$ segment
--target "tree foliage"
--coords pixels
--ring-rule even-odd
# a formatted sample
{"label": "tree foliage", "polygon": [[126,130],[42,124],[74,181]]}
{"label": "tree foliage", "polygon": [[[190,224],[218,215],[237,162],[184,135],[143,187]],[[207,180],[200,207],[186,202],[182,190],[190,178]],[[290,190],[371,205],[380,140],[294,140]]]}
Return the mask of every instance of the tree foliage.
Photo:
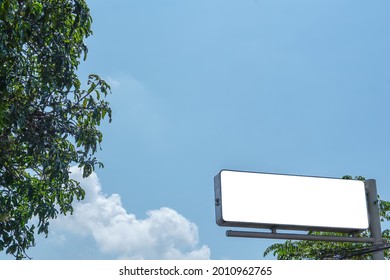
{"label": "tree foliage", "polygon": [[[289,240],[284,243],[277,243],[270,246],[264,251],[264,257],[271,253],[279,259],[282,260],[292,260],[315,259],[354,259],[359,260],[366,259],[372,259],[372,255],[370,251],[372,247],[371,243],[334,242],[318,241],[309,241],[305,240],[299,241],[293,241]],[[378,197],[378,203],[381,221],[390,221],[390,202],[382,200]],[[310,235],[319,235],[346,236],[349,234],[340,233],[318,232],[309,232]],[[389,242],[390,242],[390,230],[386,228],[382,233],[383,238]],[[358,237],[370,237],[370,231],[366,230],[361,233],[356,235]],[[390,250],[385,250],[385,259],[390,259]],[[364,181],[365,177],[357,176],[355,179]],[[347,175],[342,178],[345,179],[352,179],[352,176]]]}
{"label": "tree foliage", "polygon": [[97,75],[89,75],[86,89],[82,89],[81,83],[76,73],[80,61],[86,59],[87,48],[83,40],[92,34],[90,13],[85,0],[0,0],[0,251],[4,250],[19,259],[26,257],[26,250],[35,244],[34,233],[48,235],[49,220],[56,218],[58,214],[73,213],[72,203],[74,199],[83,199],[85,193],[79,183],[69,178],[69,166],[76,164],[82,169],[85,177],[89,176],[96,166],[103,166],[94,156],[102,141],[102,133],[98,130],[101,120],[107,116],[111,122],[111,110],[105,98],[110,92],[110,86]]}

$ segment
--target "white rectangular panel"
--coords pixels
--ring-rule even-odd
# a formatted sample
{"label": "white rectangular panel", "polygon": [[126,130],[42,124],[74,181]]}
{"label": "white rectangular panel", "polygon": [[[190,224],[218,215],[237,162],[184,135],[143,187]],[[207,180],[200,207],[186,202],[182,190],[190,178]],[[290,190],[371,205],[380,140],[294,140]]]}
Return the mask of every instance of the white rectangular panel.
{"label": "white rectangular panel", "polygon": [[364,182],[355,180],[274,174],[222,170],[215,178],[216,219],[218,225],[226,226],[291,229],[310,230],[319,230],[345,232],[360,231],[368,229],[368,219],[367,206]]}

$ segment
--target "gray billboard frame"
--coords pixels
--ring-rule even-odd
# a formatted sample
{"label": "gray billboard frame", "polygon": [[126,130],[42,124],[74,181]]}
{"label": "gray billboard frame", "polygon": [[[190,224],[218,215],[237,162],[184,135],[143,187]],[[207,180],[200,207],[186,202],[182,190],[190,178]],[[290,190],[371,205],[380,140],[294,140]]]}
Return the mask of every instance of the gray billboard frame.
{"label": "gray billboard frame", "polygon": [[[286,233],[278,233],[276,226],[269,225],[270,232],[240,231],[226,230],[226,236],[231,237],[263,238],[272,239],[297,240],[327,241],[328,242],[353,242],[372,243],[373,248],[386,244],[386,240],[383,239],[382,234],[379,209],[378,204],[378,197],[376,183],[376,179],[369,179],[365,181],[365,186],[369,224],[369,230],[371,234],[371,237],[359,237],[355,236],[357,232],[349,232],[350,236],[315,235]],[[373,260],[384,260],[384,249],[373,250]],[[216,192],[215,194],[215,207],[219,207],[221,202],[220,197]],[[215,191],[217,191],[217,185],[220,184],[220,179],[218,175],[214,177]],[[216,212],[216,220],[218,225],[223,226],[220,222],[220,218]],[[244,223],[240,226],[247,227],[254,227],[252,225]],[[294,230],[300,230],[300,228],[295,226],[290,229]]]}

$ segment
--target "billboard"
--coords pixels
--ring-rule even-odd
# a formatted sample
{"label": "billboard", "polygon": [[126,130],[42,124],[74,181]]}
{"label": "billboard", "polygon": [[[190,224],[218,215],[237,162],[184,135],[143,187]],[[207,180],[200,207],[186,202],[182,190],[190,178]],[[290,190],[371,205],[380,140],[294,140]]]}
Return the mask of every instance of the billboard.
{"label": "billboard", "polygon": [[214,179],[216,223],[221,226],[246,227],[273,229],[330,231],[341,232],[351,232],[362,231],[368,228],[368,217],[366,195],[364,182],[356,180],[348,180],[332,178],[314,177],[278,174],[247,172],[228,170],[222,170]]}

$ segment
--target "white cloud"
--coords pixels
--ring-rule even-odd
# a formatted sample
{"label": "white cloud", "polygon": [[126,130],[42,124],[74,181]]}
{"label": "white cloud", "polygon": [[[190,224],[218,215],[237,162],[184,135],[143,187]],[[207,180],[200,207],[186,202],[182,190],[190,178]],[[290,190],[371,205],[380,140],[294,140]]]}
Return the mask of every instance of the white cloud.
{"label": "white cloud", "polygon": [[107,77],[107,82],[111,87],[112,89],[119,88],[121,84],[120,82],[114,79],[110,76]]}
{"label": "white cloud", "polygon": [[[211,250],[205,245],[199,246],[197,226],[172,209],[166,207],[148,211],[146,219],[137,219],[134,214],[127,213],[121,202],[121,197],[117,194],[107,195],[103,193],[97,176],[94,172],[90,177],[83,179],[81,171],[75,167],[71,168],[71,177],[81,182],[86,192],[85,200],[75,203],[74,214],[70,216],[62,216],[51,223],[59,237],[64,238],[64,234],[59,232],[69,232],[74,235],[91,236],[95,241],[101,253],[123,259],[209,259]],[[62,243],[67,241],[61,240]]]}

